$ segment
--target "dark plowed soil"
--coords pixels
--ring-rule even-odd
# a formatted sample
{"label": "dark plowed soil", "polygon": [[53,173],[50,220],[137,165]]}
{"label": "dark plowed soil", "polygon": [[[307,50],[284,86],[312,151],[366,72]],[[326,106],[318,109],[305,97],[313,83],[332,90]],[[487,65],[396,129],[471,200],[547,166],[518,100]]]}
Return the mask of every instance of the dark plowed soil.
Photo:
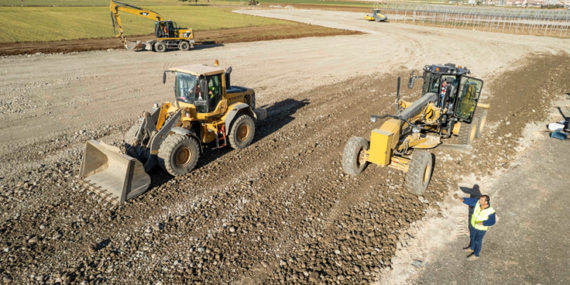
{"label": "dark plowed soil", "polygon": [[[195,31],[195,38],[197,49],[202,45],[222,44],[232,43],[301,38],[306,37],[320,37],[342,35],[347,35],[362,34],[361,32],[327,28],[325,27],[297,23],[290,25],[282,25],[255,27],[238,28],[204,31]],[[0,56],[25,54],[46,53],[64,53],[96,50],[119,49],[123,49],[124,47],[117,38],[104,38],[100,39],[85,39],[45,42],[2,43],[0,46]],[[145,41],[154,39],[153,35],[126,37],[131,41]]]}
{"label": "dark plowed soil", "polygon": [[[145,194],[119,207],[112,207],[87,190],[77,178],[82,153],[78,146],[90,137],[119,145],[123,134],[130,126],[124,125],[61,135],[57,140],[40,141],[5,157],[11,164],[38,161],[44,156],[66,149],[68,154],[58,161],[2,178],[0,190],[1,211],[13,214],[0,220],[0,273],[5,280],[19,284],[36,282],[72,284],[100,283],[225,284],[277,283],[300,284],[323,283],[356,284],[373,282],[380,271],[390,269],[390,261],[399,242],[398,236],[412,223],[423,217],[428,207],[439,208],[437,203],[449,189],[456,189],[458,175],[482,175],[508,166],[525,123],[545,118],[551,100],[569,87],[537,82],[533,79],[537,73],[550,82],[560,82],[570,77],[570,58],[566,55],[536,57],[522,60],[520,69],[493,77],[502,79],[486,83],[486,102],[490,104],[489,127],[475,144],[473,153],[467,155],[435,149],[436,165],[432,182],[427,192],[419,198],[403,189],[405,174],[397,170],[370,165],[358,178],[344,175],[341,168],[342,150],[350,136],[368,136],[370,130],[381,125],[369,121],[369,114],[394,113],[396,76],[407,76],[410,70],[386,76],[378,75],[354,78],[302,94],[292,94],[291,98],[268,106],[269,119],[259,123],[254,143],[244,150],[208,150],[200,159],[197,170],[183,177],[171,178],[159,170],[152,171],[153,186]],[[412,101],[417,91],[404,97]],[[36,154],[41,144],[42,155]]]}

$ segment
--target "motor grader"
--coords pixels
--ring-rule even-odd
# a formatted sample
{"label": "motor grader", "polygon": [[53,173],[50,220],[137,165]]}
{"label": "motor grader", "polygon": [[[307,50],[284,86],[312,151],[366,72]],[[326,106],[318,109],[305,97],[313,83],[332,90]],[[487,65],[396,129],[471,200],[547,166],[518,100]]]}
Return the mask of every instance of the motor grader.
{"label": "motor grader", "polygon": [[345,147],[343,154],[343,169],[345,173],[356,176],[364,170],[369,162],[381,166],[389,166],[406,172],[406,187],[408,191],[417,194],[422,194],[427,188],[433,172],[433,155],[426,150],[442,145],[442,139],[457,136],[458,145],[445,145],[450,147],[462,148],[470,145],[473,139],[480,136],[484,126],[489,105],[478,103],[483,85],[483,81],[476,78],[469,77],[470,69],[453,64],[427,65],[423,68],[423,76],[414,76],[413,70],[409,80],[408,87],[412,89],[416,79],[423,79],[422,96],[416,102],[409,102],[400,99],[400,78],[398,78],[397,96],[396,103],[397,109],[395,115],[371,116],[371,122],[381,119],[388,118],[378,129],[371,130],[370,141],[360,137],[351,137]]}
{"label": "motor grader", "polygon": [[144,112],[142,117],[125,135],[125,145],[124,150],[93,140],[87,141],[80,171],[81,178],[99,188],[100,193],[114,201],[121,203],[145,192],[151,184],[151,178],[147,173],[157,164],[165,171],[174,177],[186,174],[193,170],[201,153],[206,149],[217,149],[229,146],[235,149],[243,149],[251,143],[255,134],[255,122],[266,119],[267,114],[266,110],[255,106],[255,92],[250,88],[230,85],[231,66],[225,70],[218,66],[217,61],[215,66],[210,66],[197,64],[171,68],[163,73],[163,83],[167,82],[167,74],[174,75],[174,85],[175,101],[154,104],[152,112]]}

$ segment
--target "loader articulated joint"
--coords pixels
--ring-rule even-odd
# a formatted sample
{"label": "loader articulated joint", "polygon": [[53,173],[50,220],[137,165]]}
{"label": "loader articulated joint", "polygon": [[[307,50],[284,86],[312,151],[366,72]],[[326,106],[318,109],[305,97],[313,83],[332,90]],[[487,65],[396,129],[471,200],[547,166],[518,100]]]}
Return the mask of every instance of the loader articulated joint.
{"label": "loader articulated joint", "polygon": [[144,166],[145,171],[148,172],[158,163],[157,156],[159,148],[163,140],[167,137],[171,130],[180,120],[183,109],[181,108],[168,120],[154,136],[152,136],[150,143],[149,141],[149,146],[150,156],[148,160]]}

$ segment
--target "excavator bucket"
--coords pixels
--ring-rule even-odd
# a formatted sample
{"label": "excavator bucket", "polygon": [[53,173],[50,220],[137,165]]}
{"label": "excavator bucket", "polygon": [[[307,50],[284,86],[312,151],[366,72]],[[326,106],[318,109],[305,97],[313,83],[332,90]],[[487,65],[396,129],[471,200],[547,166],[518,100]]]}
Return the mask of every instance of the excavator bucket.
{"label": "excavator bucket", "polygon": [[139,41],[134,42],[132,41],[125,40],[125,44],[124,44],[126,49],[129,50],[140,49],[141,47],[141,42]]}
{"label": "excavator bucket", "polygon": [[85,151],[80,171],[80,178],[98,187],[101,194],[119,203],[122,203],[143,193],[148,189],[151,183],[151,178],[145,171],[142,163],[136,159],[127,155],[121,154],[119,148],[112,146],[93,140],[89,140],[86,144]]}

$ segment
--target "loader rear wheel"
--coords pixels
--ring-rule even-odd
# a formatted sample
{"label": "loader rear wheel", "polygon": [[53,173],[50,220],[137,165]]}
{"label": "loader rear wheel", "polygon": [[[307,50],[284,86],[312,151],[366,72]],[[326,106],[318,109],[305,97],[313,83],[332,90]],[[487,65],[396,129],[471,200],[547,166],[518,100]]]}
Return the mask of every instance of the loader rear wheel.
{"label": "loader rear wheel", "polygon": [[235,149],[242,149],[248,146],[253,140],[255,133],[255,123],[253,119],[248,115],[242,114],[236,118],[230,131],[229,137],[228,137],[231,147]]}
{"label": "loader rear wheel", "polygon": [[159,42],[155,44],[155,50],[158,52],[165,52],[166,50],[166,44],[163,42]]}
{"label": "loader rear wheel", "polygon": [[467,145],[471,145],[471,144],[476,136],[477,131],[477,127],[479,123],[478,119],[474,118],[471,123],[472,124],[461,123],[461,124],[458,135],[458,144]]}
{"label": "loader rear wheel", "polygon": [[428,186],[433,172],[433,156],[430,152],[424,151],[416,151],[413,155],[412,159],[410,163],[406,177],[406,187],[408,191],[414,194],[420,195],[424,193]]}
{"label": "loader rear wheel", "polygon": [[358,176],[366,167],[368,163],[368,158],[366,152],[369,148],[369,142],[365,138],[359,137],[351,137],[348,141],[344,149],[342,163],[344,172],[350,175],[354,176]]}
{"label": "loader rear wheel", "polygon": [[159,149],[158,156],[158,160],[159,164],[163,170],[174,176],[178,176],[186,174],[193,170],[199,158],[199,147],[198,143],[194,138],[177,134],[172,134],[163,141]]}
{"label": "loader rear wheel", "polygon": [[190,50],[190,44],[188,42],[184,41],[181,41],[179,45],[179,49],[183,51],[187,51]]}
{"label": "loader rear wheel", "polygon": [[481,109],[483,108],[476,110],[475,117],[479,123],[478,122],[475,138],[479,138],[481,137],[485,126],[487,115],[487,109]]}

